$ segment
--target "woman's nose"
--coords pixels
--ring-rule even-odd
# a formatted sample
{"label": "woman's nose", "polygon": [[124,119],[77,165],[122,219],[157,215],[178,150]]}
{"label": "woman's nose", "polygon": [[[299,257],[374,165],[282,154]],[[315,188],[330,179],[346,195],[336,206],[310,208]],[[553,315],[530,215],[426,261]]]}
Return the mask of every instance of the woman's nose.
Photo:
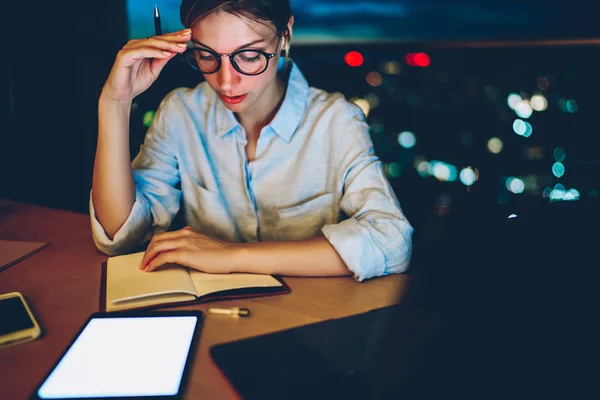
{"label": "woman's nose", "polygon": [[240,79],[238,72],[236,71],[228,57],[223,57],[221,67],[218,72],[218,83],[220,87],[223,92],[230,93],[237,85]]}

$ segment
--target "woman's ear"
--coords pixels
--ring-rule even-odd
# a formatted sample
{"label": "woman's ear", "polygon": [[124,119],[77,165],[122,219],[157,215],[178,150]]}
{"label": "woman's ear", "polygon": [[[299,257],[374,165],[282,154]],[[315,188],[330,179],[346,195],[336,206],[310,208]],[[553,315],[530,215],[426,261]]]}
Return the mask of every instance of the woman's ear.
{"label": "woman's ear", "polygon": [[295,16],[291,15],[287,25],[287,30],[284,36],[285,40],[284,48],[288,53],[290,47],[292,34],[293,30],[294,17]]}

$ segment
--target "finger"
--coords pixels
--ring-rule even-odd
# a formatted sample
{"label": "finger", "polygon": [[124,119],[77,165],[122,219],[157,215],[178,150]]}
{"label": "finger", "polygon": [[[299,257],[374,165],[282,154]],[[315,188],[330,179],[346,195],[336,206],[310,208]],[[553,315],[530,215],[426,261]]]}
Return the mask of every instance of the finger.
{"label": "finger", "polygon": [[162,35],[156,36],[148,36],[147,38],[137,39],[131,39],[127,42],[123,48],[132,48],[139,47],[139,43],[143,42],[149,39],[154,38],[178,42],[187,42],[191,37],[191,29],[186,29],[174,32]]}
{"label": "finger", "polygon": [[152,241],[169,240],[183,237],[187,237],[193,235],[202,235],[189,226],[187,226],[178,230],[158,233],[153,236]]}
{"label": "finger", "polygon": [[135,63],[144,59],[168,59],[172,58],[176,54],[173,52],[157,49],[157,48],[143,47],[144,48],[130,49],[124,49],[120,50],[116,58],[121,61],[125,67],[129,67]]}
{"label": "finger", "polygon": [[157,48],[162,50],[174,52],[182,52],[186,50],[187,46],[187,39],[182,39],[177,41],[173,40],[168,40],[162,39],[155,37],[144,40],[132,43],[128,43],[123,49],[128,50],[147,47],[153,48]]}
{"label": "finger", "polygon": [[150,36],[144,39],[132,39],[127,42],[123,48],[136,48],[142,46],[152,45],[152,46],[161,44],[161,42],[172,43],[181,43],[185,44],[187,42],[191,39],[191,29],[186,31],[181,31],[177,33],[157,36]]}
{"label": "finger", "polygon": [[166,252],[158,255],[149,263],[145,270],[147,272],[151,272],[155,270],[161,266],[169,263],[173,263],[182,265],[183,256],[184,252],[180,250],[175,250],[173,251]]}
{"label": "finger", "polygon": [[182,40],[188,41],[191,37],[192,33],[191,29],[185,29],[183,30],[158,36],[157,37],[166,39],[171,40],[181,41]]}
{"label": "finger", "polygon": [[177,243],[178,248],[182,248],[188,244],[184,239],[193,236],[197,236],[202,237],[203,235],[197,232],[189,226],[187,226],[179,230],[158,233],[153,236],[147,248],[143,258],[139,266],[140,269],[144,269],[148,262],[152,260],[158,253],[154,250],[161,247],[157,247],[159,244],[164,242],[164,251],[169,251],[173,250],[173,243]]}
{"label": "finger", "polygon": [[190,37],[191,35],[191,30],[190,28],[186,28],[181,30],[164,34],[160,35],[150,36],[152,37],[161,38],[172,39],[176,39],[180,37]]}
{"label": "finger", "polygon": [[182,239],[171,239],[169,240],[156,241],[152,240],[145,252],[141,262],[138,268],[142,270],[146,268],[149,263],[155,258],[162,253],[172,251],[183,248],[185,244]]}

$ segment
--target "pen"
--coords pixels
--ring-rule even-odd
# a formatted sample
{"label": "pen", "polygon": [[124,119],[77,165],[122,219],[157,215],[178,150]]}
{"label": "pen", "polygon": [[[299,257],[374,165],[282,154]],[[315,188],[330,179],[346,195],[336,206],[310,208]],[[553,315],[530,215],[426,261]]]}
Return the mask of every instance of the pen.
{"label": "pen", "polygon": [[161,27],[160,16],[159,11],[157,5],[154,5],[154,19],[155,35],[162,35],[162,31]]}
{"label": "pen", "polygon": [[250,314],[250,310],[247,308],[234,307],[232,308],[210,308],[209,307],[208,312],[214,314],[218,314],[229,315],[237,317],[248,317]]}

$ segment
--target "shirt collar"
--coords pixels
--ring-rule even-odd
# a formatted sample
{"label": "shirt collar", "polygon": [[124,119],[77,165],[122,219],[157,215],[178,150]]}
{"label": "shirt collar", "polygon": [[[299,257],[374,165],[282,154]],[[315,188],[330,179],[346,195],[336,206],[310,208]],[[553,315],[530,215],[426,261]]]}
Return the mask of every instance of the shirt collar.
{"label": "shirt collar", "polygon": [[[289,142],[301,121],[306,109],[309,89],[308,83],[296,65],[292,60],[287,60],[291,65],[285,96],[280,108],[269,125],[282,139]],[[285,63],[281,61],[279,69],[282,69]]]}
{"label": "shirt collar", "polygon": [[205,89],[212,92],[210,99],[211,98],[215,105],[215,118],[216,122],[215,129],[218,136],[221,137],[229,133],[235,129],[239,125],[240,125],[232,111],[226,108],[214,90],[206,83]]}
{"label": "shirt collar", "polygon": [[[288,62],[291,68],[287,77],[288,81],[284,99],[274,118],[269,125],[274,132],[287,142],[289,142],[300,123],[306,109],[309,87],[307,82],[295,63],[290,59]],[[239,125],[239,124],[232,111],[226,108],[215,92],[210,89],[216,106],[216,133],[221,137],[227,134]],[[278,71],[282,71],[285,66],[283,57],[278,67]]]}

